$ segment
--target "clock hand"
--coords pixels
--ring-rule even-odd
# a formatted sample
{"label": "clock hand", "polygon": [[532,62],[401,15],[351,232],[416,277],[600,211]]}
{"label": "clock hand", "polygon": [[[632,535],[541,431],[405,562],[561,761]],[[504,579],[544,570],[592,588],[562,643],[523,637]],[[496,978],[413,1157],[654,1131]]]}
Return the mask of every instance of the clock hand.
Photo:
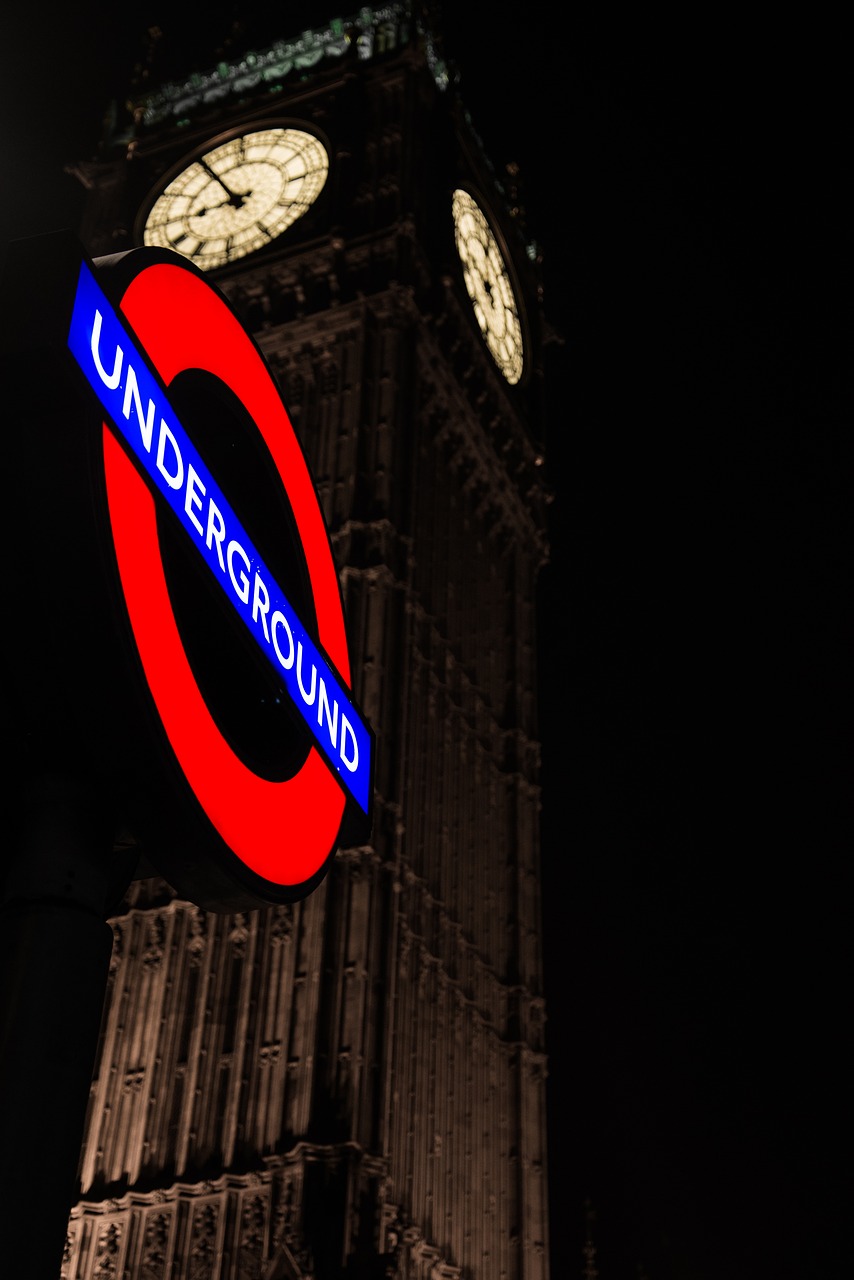
{"label": "clock hand", "polygon": [[199,162],[204,171],[222,188],[228,198],[226,203],[237,209],[241,208],[252,193],[250,190],[242,194],[232,192],[223,179],[208,165],[203,157]]}
{"label": "clock hand", "polygon": [[204,216],[206,213],[215,211],[231,204],[232,200],[225,200],[214,206],[207,206],[194,212],[192,216],[197,217]]}

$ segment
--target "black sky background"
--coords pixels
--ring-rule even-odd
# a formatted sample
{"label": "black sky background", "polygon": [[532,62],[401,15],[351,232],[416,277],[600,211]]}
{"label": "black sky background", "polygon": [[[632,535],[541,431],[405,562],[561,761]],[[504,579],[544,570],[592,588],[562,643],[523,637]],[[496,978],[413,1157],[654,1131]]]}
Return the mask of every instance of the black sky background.
{"label": "black sky background", "polygon": [[[850,77],[842,32],[824,13],[789,26],[722,10],[660,18],[478,3],[444,9],[445,40],[475,124],[496,166],[519,162],[529,231],[543,244],[546,314],[562,341],[551,352],[548,477],[553,488],[552,559],[541,580],[544,912],[549,1041],[552,1280],[582,1276],[585,1197],[591,1198],[600,1280],[825,1280],[850,1274],[850,1177],[841,1166],[850,1149],[850,860],[854,827],[854,664],[851,365]],[[155,22],[175,51],[207,52],[199,27],[226,31],[231,9],[180,11],[138,2],[128,8],[8,21],[3,44],[2,240],[75,223],[83,198],[63,165],[94,153],[108,99],[121,96]],[[340,11],[326,4],[282,5],[272,34],[287,34]],[[265,41],[273,21],[247,6],[233,10]]]}

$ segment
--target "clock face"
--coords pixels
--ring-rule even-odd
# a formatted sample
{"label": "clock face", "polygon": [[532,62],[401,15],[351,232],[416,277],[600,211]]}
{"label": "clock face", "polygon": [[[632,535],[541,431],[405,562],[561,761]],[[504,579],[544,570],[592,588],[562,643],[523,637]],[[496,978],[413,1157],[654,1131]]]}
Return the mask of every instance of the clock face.
{"label": "clock face", "polygon": [[328,154],[315,136],[293,128],[270,127],[225,140],[182,166],[154,200],[143,222],[143,244],[177,250],[204,269],[219,267],[253,253],[280,235],[307,211],[322,191],[328,175]]}
{"label": "clock face", "polygon": [[456,245],[462,263],[466,288],[480,329],[489,350],[508,383],[518,384],[523,372],[523,344],[520,318],[508,268],[497,241],[482,210],[468,192],[458,189],[453,194],[452,207]]}

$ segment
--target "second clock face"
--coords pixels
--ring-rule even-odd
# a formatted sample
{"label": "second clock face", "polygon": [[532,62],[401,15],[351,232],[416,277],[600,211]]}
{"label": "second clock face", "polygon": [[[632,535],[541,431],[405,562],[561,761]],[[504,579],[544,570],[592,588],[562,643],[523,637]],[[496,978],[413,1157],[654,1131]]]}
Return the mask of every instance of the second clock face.
{"label": "second clock face", "polygon": [[316,137],[299,129],[269,127],[224,141],[185,164],[154,199],[144,221],[143,243],[179,251],[205,270],[222,266],[260,249],[285,231],[316,201],[326,182],[329,164],[327,151]]}
{"label": "second clock face", "polygon": [[452,209],[455,231],[456,246],[462,263],[465,284],[477,322],[489,350],[508,383],[519,383],[523,369],[523,347],[521,323],[509,271],[495,236],[482,210],[468,192],[458,188],[453,194]]}

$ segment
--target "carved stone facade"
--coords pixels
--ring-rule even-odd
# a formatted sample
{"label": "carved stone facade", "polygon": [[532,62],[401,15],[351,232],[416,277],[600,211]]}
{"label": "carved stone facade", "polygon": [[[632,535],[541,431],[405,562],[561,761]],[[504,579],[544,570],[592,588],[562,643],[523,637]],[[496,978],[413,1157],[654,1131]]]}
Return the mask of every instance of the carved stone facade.
{"label": "carved stone facade", "polygon": [[[302,903],[231,914],[205,912],[184,899],[157,873],[153,849],[113,921],[114,955],[62,1280],[290,1280],[305,1276],[422,1280],[548,1280],[544,1023],[540,937],[536,620],[536,581],[548,553],[536,412],[536,289],[529,296],[532,373],[525,389],[510,395],[471,322],[466,297],[423,231],[405,184],[413,164],[413,101],[444,110],[432,43],[403,33],[400,5],[361,18],[387,52],[319,78],[278,109],[334,125],[333,98],[353,95],[352,76],[362,76],[360,161],[354,124],[339,160],[351,185],[326,234],[253,260],[217,279],[273,367],[317,484],[340,571],[352,658],[354,696],[376,732],[375,817],[370,844],[340,850],[321,886]],[[91,180],[94,198],[87,225],[92,252],[103,252],[119,162],[105,163]],[[459,134],[460,154],[483,185],[494,182],[471,141]],[[111,191],[109,205],[97,202],[99,180]],[[135,160],[160,142],[140,139]]]}

